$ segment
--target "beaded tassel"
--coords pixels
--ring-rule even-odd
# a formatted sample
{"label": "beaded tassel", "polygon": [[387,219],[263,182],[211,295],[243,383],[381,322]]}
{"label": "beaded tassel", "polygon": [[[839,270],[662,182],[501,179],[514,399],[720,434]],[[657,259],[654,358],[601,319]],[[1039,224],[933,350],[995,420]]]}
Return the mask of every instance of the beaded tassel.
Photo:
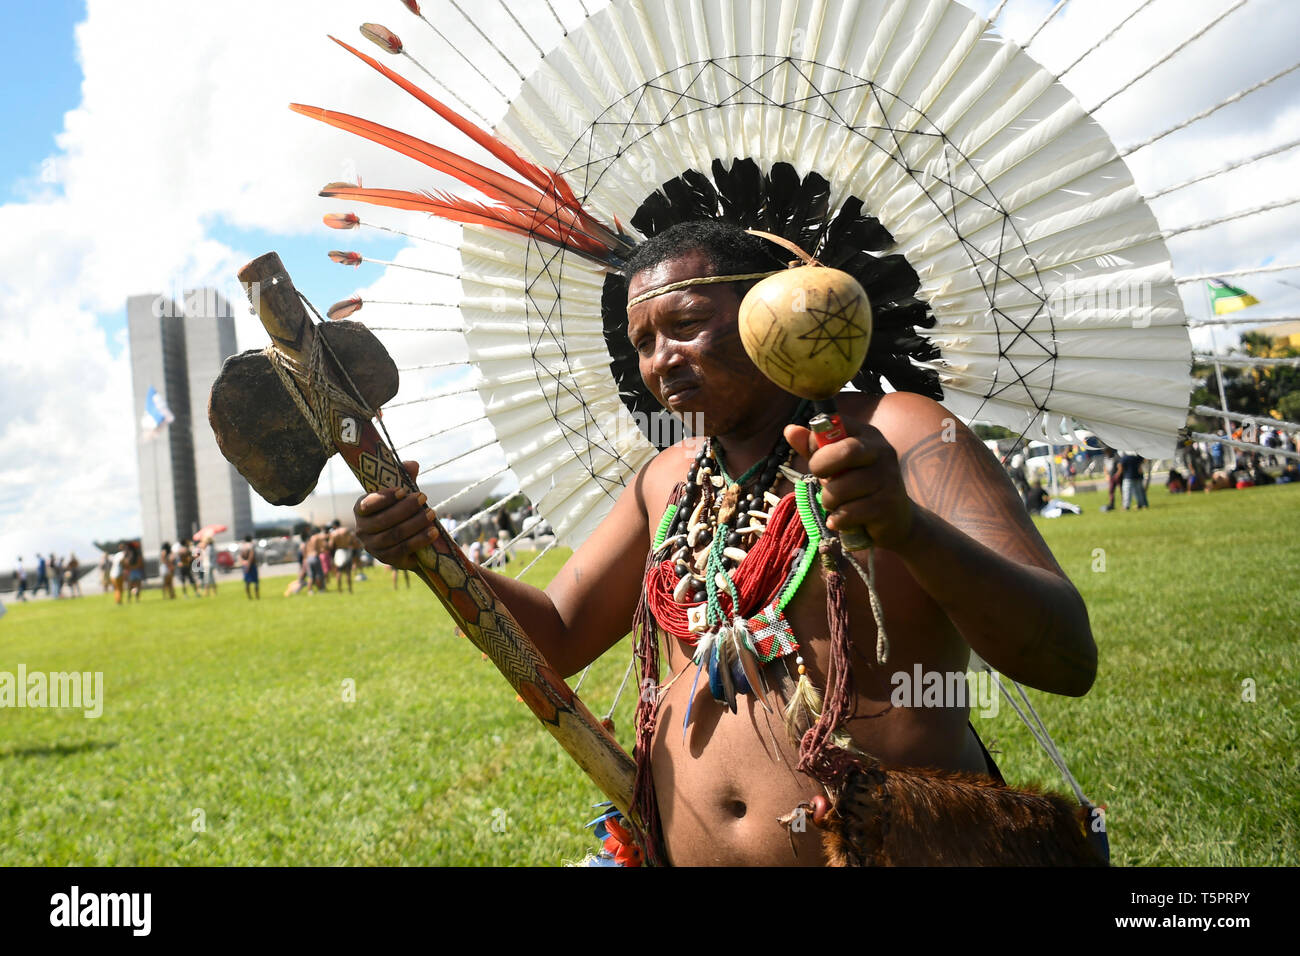
{"label": "beaded tassel", "polygon": [[806,669],[802,655],[796,658],[799,677],[793,693],[784,713],[784,722],[787,732],[793,741],[800,741],[820,718],[822,706],[822,693],[807,677]]}

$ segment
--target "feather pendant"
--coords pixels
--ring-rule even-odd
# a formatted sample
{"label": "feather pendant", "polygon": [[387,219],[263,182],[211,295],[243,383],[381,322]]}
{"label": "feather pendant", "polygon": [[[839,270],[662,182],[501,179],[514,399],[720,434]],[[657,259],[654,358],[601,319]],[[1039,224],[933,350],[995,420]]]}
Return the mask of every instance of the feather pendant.
{"label": "feather pendant", "polygon": [[749,646],[748,631],[742,619],[737,619],[733,626],[733,631],[737,644],[737,655],[746,682],[750,688],[749,693],[753,694],[764,709],[769,713],[773,711],[767,700],[768,689],[756,656]]}
{"label": "feather pendant", "polygon": [[704,669],[703,665],[697,663],[697,669],[688,698],[682,729],[682,736],[683,744],[685,744],[690,723],[693,708],[700,679],[700,676]]}
{"label": "feather pendant", "polygon": [[688,699],[685,716],[683,722],[683,743],[685,743],[701,675],[706,668],[706,663],[709,657],[714,636],[711,632],[701,636],[696,646],[696,652],[693,659],[697,667],[697,670]]}
{"label": "feather pendant", "polygon": [[743,643],[733,627],[728,638],[728,661],[732,682],[737,694],[753,694],[754,690],[745,667]]}
{"label": "feather pendant", "polygon": [[797,745],[820,716],[822,705],[822,693],[804,674],[799,677],[794,693],[784,713],[784,723],[792,741]]}
{"label": "feather pendant", "polygon": [[737,689],[733,675],[734,659],[734,646],[732,641],[729,627],[724,627],[715,646],[715,653],[717,661],[717,671],[722,687],[722,702],[734,715],[737,711],[736,701]]}
{"label": "feather pendant", "polygon": [[718,647],[719,643],[716,639],[712,644],[705,658],[707,668],[711,694],[716,702],[725,702],[725,693],[720,672]]}

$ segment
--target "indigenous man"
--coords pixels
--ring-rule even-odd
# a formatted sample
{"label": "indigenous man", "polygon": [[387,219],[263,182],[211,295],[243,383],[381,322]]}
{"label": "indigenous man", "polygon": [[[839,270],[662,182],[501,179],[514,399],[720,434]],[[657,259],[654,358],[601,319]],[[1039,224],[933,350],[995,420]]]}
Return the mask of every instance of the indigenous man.
{"label": "indigenous man", "polygon": [[324,592],[328,590],[328,582],[325,576],[324,567],[321,557],[322,551],[328,548],[328,536],[323,528],[313,529],[310,536],[306,540],[303,550],[309,578],[310,594],[319,591]]}
{"label": "indigenous man", "polygon": [[361,546],[351,529],[345,527],[336,519],[332,524],[328,539],[328,549],[333,552],[333,565],[337,580],[337,590],[342,594],[344,581],[346,577],[348,593],[353,593],[353,549]]}
{"label": "indigenous man", "polygon": [[[774,268],[767,243],[713,222],[676,225],[640,246],[628,266],[628,333],[649,391],[671,412],[699,421],[728,473],[739,476],[771,455],[820,478],[829,529],[864,528],[874,543],[876,583],[891,645],[887,666],[877,665],[877,636],[866,588],[852,573],[845,576],[855,688],[853,717],[843,727],[857,747],[889,765],[997,774],[960,706],[892,706],[893,674],[965,672],[972,648],[1003,674],[1038,688],[1071,696],[1086,694],[1095,678],[1096,652],[1083,602],[1037,533],[1005,472],[981,442],[940,405],[916,394],[841,394],[838,408],[851,437],[814,451],[808,428],[793,423],[801,402],[761,376],[742,348],[737,323],[739,303],[751,282],[690,284],[641,300],[643,294],[702,277],[756,274]],[[799,759],[780,722],[747,695],[734,711],[715,701],[705,680],[696,684],[691,647],[669,639],[665,682],[650,757],[666,853],[671,864],[821,864],[825,859],[815,829],[785,831],[776,821],[820,791],[816,781],[795,769]],[[627,634],[645,582],[646,557],[670,496],[699,463],[700,442],[690,439],[661,453],[634,478],[605,519],[544,591],[485,570],[486,579],[558,672],[572,675]],[[358,534],[374,556],[394,566],[412,566],[411,553],[431,540],[433,520],[422,496],[384,489],[358,500]],[[826,586],[814,570],[784,610],[813,683],[824,688],[829,660]],[[793,487],[778,471],[773,493],[784,497]]]}
{"label": "indigenous man", "polygon": [[251,600],[255,599],[260,600],[260,586],[258,557],[252,535],[247,535],[239,547],[238,556],[239,562],[243,572],[243,580],[245,585],[246,597]]}

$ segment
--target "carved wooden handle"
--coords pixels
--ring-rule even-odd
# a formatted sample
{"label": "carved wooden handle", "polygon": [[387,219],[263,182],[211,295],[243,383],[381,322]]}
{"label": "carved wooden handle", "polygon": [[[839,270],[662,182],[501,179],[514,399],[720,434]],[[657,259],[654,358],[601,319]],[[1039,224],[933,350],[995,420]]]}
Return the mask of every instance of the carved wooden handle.
{"label": "carved wooden handle", "polygon": [[[437,596],[449,614],[476,647],[485,652],[551,734],[622,812],[634,820],[631,810],[635,765],[631,758],[553,670],[479,572],[438,524],[436,541],[416,554],[420,567],[416,572]],[[239,272],[239,278],[278,349],[305,366],[316,330],[277,253],[271,252],[251,262]],[[364,410],[331,401],[326,425],[336,448],[366,490],[403,485],[407,478],[399,461],[383,441]],[[304,396],[314,409],[319,396]],[[346,395],[352,392],[336,382]]]}

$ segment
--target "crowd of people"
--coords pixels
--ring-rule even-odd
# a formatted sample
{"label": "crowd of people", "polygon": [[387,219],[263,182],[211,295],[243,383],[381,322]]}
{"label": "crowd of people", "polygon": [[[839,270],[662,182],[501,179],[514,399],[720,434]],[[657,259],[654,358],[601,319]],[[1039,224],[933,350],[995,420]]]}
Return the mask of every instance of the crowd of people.
{"label": "crowd of people", "polygon": [[[1172,492],[1205,490],[1210,491],[1246,488],[1277,483],[1300,482],[1300,464],[1287,453],[1300,454],[1300,432],[1290,432],[1270,427],[1258,428],[1238,426],[1229,436],[1223,428],[1215,431],[1216,440],[1187,442],[1179,450],[1178,463],[1183,469],[1171,468],[1169,486]],[[1268,451],[1254,450],[1246,451],[1236,450],[1226,443],[1227,439],[1265,447]],[[1281,465],[1277,473],[1268,471]]]}
{"label": "crowd of people", "polygon": [[175,583],[178,578],[181,585],[181,596],[187,598],[193,593],[194,597],[215,596],[217,592],[216,574],[217,566],[216,547],[212,536],[206,535],[192,548],[190,542],[178,541],[174,548],[170,542],[164,542],[160,547],[159,572],[163,596],[167,599],[177,599]]}
{"label": "crowd of people", "polygon": [[[75,553],[70,553],[66,560],[52,553],[47,556],[39,554],[32,572],[33,578],[30,591],[33,598],[43,589],[48,597],[56,599],[64,597],[72,598],[82,596],[80,583],[81,565]],[[16,601],[28,601],[28,571],[24,565],[22,556],[18,556],[16,561],[15,578]]]}
{"label": "crowd of people", "polygon": [[[343,526],[336,518],[330,525],[318,527],[302,532],[296,547],[296,557],[300,573],[286,588],[285,595],[327,593],[330,589],[330,577],[334,578],[336,591],[342,593],[345,583],[349,593],[353,592],[353,575],[363,582],[367,578],[361,568],[362,547],[351,528]],[[245,581],[247,587],[248,577],[246,570]]]}
{"label": "crowd of people", "polygon": [[[1173,494],[1246,488],[1277,483],[1300,482],[1300,464],[1285,452],[1300,452],[1300,434],[1267,427],[1254,431],[1238,427],[1230,437],[1234,440],[1262,446],[1267,450],[1233,451],[1224,439],[1229,437],[1222,428],[1215,433],[1219,440],[1205,441],[1184,440],[1177,449],[1165,480],[1166,489]],[[1148,491],[1154,464],[1135,453],[1121,453],[1109,448],[1103,454],[1102,473],[1105,477],[1108,500],[1100,509],[1103,513],[1117,510],[1115,493],[1121,494],[1119,507],[1126,511],[1149,509]],[[1012,454],[1003,463],[1030,514],[1040,514],[1050,501],[1042,479],[1036,476],[1031,482],[1027,475],[1022,454]]]}

